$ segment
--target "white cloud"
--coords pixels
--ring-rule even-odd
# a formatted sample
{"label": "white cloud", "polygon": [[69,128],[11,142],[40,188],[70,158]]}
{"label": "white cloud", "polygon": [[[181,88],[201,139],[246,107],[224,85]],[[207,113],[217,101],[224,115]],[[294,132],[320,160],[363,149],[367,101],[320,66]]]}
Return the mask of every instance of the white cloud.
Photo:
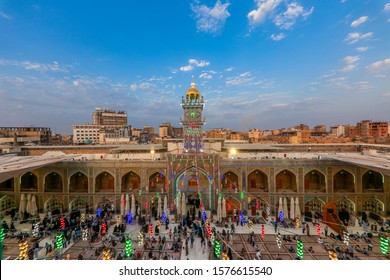
{"label": "white cloud", "polygon": [[358,61],[359,59],[360,61],[360,57],[358,56],[346,56],[344,59],[345,63],[350,64],[352,64]]}
{"label": "white cloud", "polygon": [[185,72],[188,71],[192,71],[195,67],[199,67],[200,68],[205,67],[210,65],[210,62],[208,61],[192,59],[192,58],[188,60],[188,65],[180,67],[180,70]]}
{"label": "white cloud", "polygon": [[359,52],[364,52],[368,50],[368,47],[358,47],[355,49]]}
{"label": "white cloud", "polygon": [[384,10],[386,11],[390,11],[390,2],[386,4],[385,3]]}
{"label": "white cloud", "polygon": [[372,63],[371,65],[367,66],[367,69],[371,72],[377,72],[387,68],[390,67],[390,58],[388,58],[386,59]]}
{"label": "white cloud", "polygon": [[228,7],[230,6],[230,2],[223,3],[219,0],[216,1],[214,7],[210,8],[205,5],[199,5],[199,1],[195,1],[195,4],[191,4],[191,10],[195,13],[196,25],[198,31],[215,34],[219,32],[223,27],[227,19],[231,15],[228,11]]}
{"label": "white cloud", "polygon": [[184,66],[180,67],[180,70],[185,72],[188,71],[194,70],[192,69],[195,68],[191,65],[186,65],[188,66]]}
{"label": "white cloud", "polygon": [[[314,6],[309,9],[305,9],[296,1],[292,1],[291,0],[289,4],[288,1],[276,0],[255,0],[257,8],[248,13],[247,17],[252,28],[256,25],[263,23],[265,20],[270,19],[273,21],[276,26],[283,30],[291,29],[296,23],[299,18],[305,20],[314,12]],[[282,2],[287,4],[281,5]]]}
{"label": "white cloud", "polygon": [[287,36],[283,33],[279,33],[281,34],[273,34],[271,35],[271,39],[275,41],[279,41],[285,38]]}
{"label": "white cloud", "polygon": [[281,2],[281,0],[255,0],[256,3],[257,1],[257,9],[250,12],[247,15],[250,25],[253,26],[258,24],[264,22],[268,15],[272,14],[279,5]]}
{"label": "white cloud", "polygon": [[234,67],[230,67],[224,70],[227,72],[230,72],[234,70]]}
{"label": "white cloud", "polygon": [[53,63],[47,64],[32,62],[28,61],[24,61],[6,60],[0,59],[0,65],[11,66],[21,67],[27,70],[32,70],[44,72],[68,72],[68,71],[67,67],[60,65],[58,62],[54,61]]}
{"label": "white cloud", "polygon": [[13,18],[11,16],[1,11],[0,12],[0,17],[4,18],[5,19],[10,20]]}
{"label": "white cloud", "polygon": [[146,90],[152,88],[153,86],[152,84],[147,82],[144,82],[140,84],[139,87],[141,90]]}
{"label": "white cloud", "polygon": [[212,79],[212,75],[208,73],[204,73],[200,74],[199,78],[202,79],[209,79],[207,80]]}
{"label": "white cloud", "polygon": [[130,88],[132,91],[136,91],[138,88],[139,87],[135,84],[132,84],[131,83]]}
{"label": "white cloud", "polygon": [[360,59],[360,57],[358,56],[346,56],[343,60],[346,65],[341,69],[338,71],[343,72],[349,72],[355,69],[357,65],[355,63],[359,61]]}
{"label": "white cloud", "polygon": [[356,27],[362,24],[367,21],[368,17],[369,16],[363,16],[355,20],[351,23],[351,27]]}
{"label": "white cloud", "polygon": [[356,65],[352,64],[348,64],[350,65],[347,65],[340,70],[342,72],[349,72],[355,69],[356,67]]}
{"label": "white cloud", "polygon": [[188,61],[190,65],[193,65],[197,67],[204,67],[209,65],[210,63],[210,62],[202,60],[201,61],[194,59],[189,59],[189,61]]}
{"label": "white cloud", "polygon": [[249,71],[247,72],[245,72],[241,74],[238,75],[241,77],[247,77],[252,75]]}
{"label": "white cloud", "polygon": [[226,80],[226,85],[229,86],[242,86],[251,84],[254,79],[252,76],[253,75],[249,72],[244,72],[246,73],[239,74],[238,76],[232,77],[228,77]]}
{"label": "white cloud", "polygon": [[348,44],[353,44],[359,41],[364,39],[368,39],[372,37],[373,36],[373,32],[369,32],[364,34],[362,34],[358,32],[353,32],[348,34],[345,40]]}
{"label": "white cloud", "polygon": [[155,81],[160,82],[164,82],[168,81],[172,79],[172,76],[166,76],[168,77],[160,76],[151,76],[153,77],[149,78],[149,81],[153,82]]}
{"label": "white cloud", "polygon": [[274,21],[275,25],[276,25],[282,29],[289,29],[294,25],[299,17],[302,17],[304,21],[307,17],[311,15],[314,9],[314,7],[313,6],[310,10],[306,10],[296,2],[291,2],[293,3],[288,4],[287,9],[286,11],[277,15],[274,19]]}

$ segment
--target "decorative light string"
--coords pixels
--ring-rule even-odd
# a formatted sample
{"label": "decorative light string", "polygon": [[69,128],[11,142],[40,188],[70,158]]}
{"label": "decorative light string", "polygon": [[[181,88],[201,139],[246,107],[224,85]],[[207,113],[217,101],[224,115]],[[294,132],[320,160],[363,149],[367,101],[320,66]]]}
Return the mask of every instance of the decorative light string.
{"label": "decorative light string", "polygon": [[126,238],[125,249],[125,256],[128,258],[132,256],[132,242],[130,238],[128,238],[127,240]]}
{"label": "decorative light string", "polygon": [[214,243],[214,254],[216,258],[216,259],[220,259],[221,253],[221,249],[220,242],[217,240],[215,240]]}
{"label": "decorative light string", "polygon": [[380,247],[382,254],[386,255],[387,253],[388,255],[389,249],[389,240],[385,237],[381,236],[380,239]]}
{"label": "decorative light string", "polygon": [[28,255],[27,254],[29,245],[28,247],[28,244],[26,240],[19,243],[19,250],[20,250],[18,259],[20,260],[24,260],[28,259]]}
{"label": "decorative light string", "polygon": [[297,257],[300,259],[302,259],[304,254],[303,251],[304,246],[302,241],[301,240],[297,240]]}
{"label": "decorative light string", "polygon": [[103,255],[102,259],[105,260],[110,260],[111,258],[110,253],[111,255],[111,251],[110,248],[107,247],[103,249]]}
{"label": "decorative light string", "polygon": [[343,243],[347,245],[348,246],[349,246],[350,236],[350,234],[348,232],[344,231],[343,234]]}

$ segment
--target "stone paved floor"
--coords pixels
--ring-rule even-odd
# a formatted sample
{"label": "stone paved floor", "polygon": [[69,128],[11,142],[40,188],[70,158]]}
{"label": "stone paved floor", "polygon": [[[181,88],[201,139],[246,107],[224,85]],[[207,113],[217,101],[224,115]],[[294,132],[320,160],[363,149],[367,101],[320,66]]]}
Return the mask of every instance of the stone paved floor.
{"label": "stone paved floor", "polygon": [[[260,249],[263,260],[275,260],[278,254],[284,260],[294,260],[295,254],[288,251],[290,244],[296,251],[296,241],[282,243],[282,247],[279,249],[276,243],[276,236],[272,224],[265,224],[265,238],[260,237],[261,225],[255,224],[253,230],[255,233],[255,240],[256,244]],[[316,235],[309,236],[303,235],[301,229],[288,229],[280,228],[280,234],[299,235],[304,245],[304,260],[329,260],[329,255],[324,246],[318,243]],[[254,259],[256,253],[255,249],[247,240],[251,230],[246,226],[237,226],[230,249],[238,253],[233,253],[233,259]],[[183,245],[181,246],[182,250],[175,252],[167,249],[167,243],[165,245],[162,253],[152,250],[158,259],[162,259],[163,254],[166,252],[178,260],[200,260],[213,259],[213,255],[208,248],[204,251],[200,244],[200,239],[196,237],[193,248],[188,249],[190,254],[186,255]],[[63,249],[63,259],[69,254],[70,259],[76,259],[81,253],[84,259],[89,260],[94,260],[101,259],[102,255],[95,255],[96,248],[100,246],[101,242],[90,244],[86,241],[78,241],[75,243],[71,242],[67,247]],[[16,259],[19,254],[18,238],[6,238],[4,241],[5,248],[3,254],[3,259]],[[379,237],[375,236],[372,238],[373,244],[373,252],[368,255],[363,254],[355,251],[357,257],[362,260],[386,260],[380,251]],[[145,251],[141,248],[135,240],[140,228],[138,225],[128,225],[126,229],[126,234],[130,235],[133,241],[133,248],[141,253],[143,258],[148,259],[149,250]],[[54,259],[53,253],[46,256],[44,246],[46,242],[52,243],[53,236],[48,236],[40,241],[40,247],[38,259]],[[327,243],[331,246],[345,248],[345,244],[339,241],[336,241],[328,237],[323,239],[325,244]],[[27,231],[31,229],[31,224],[16,224],[16,228],[21,231]],[[358,244],[362,247],[367,247],[365,241],[361,240],[358,242],[351,240],[350,243],[353,247]],[[169,243],[168,231],[165,227],[161,227],[161,234],[166,234]],[[124,244],[119,243],[116,248],[118,254],[124,247]],[[362,228],[348,228],[352,232],[363,232]],[[312,233],[316,233],[314,225],[310,224]],[[29,237],[28,241],[30,248],[34,242]],[[239,256],[243,247],[245,252],[240,258]],[[218,232],[222,231],[222,227],[216,227]],[[310,246],[313,248],[313,252],[307,251]],[[108,233],[112,233],[113,227],[110,227]],[[171,229],[178,224],[170,224]]]}

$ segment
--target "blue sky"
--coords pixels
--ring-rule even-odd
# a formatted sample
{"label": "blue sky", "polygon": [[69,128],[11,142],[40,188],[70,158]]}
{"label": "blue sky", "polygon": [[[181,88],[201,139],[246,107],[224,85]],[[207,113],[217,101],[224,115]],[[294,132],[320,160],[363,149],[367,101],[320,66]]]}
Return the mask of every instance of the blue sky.
{"label": "blue sky", "polygon": [[177,127],[182,113],[179,103],[189,86],[193,75],[197,87],[205,97],[206,103],[204,114],[207,120],[206,128],[222,127],[237,130],[282,128],[304,123],[313,126],[317,124],[354,124],[363,119],[390,120],[390,0],[239,0],[101,1],[62,1],[0,0],[0,126],[46,126],[59,133],[71,134],[72,124],[90,123],[95,107],[126,110],[129,116],[129,123],[135,127],[150,125],[157,128],[161,123],[169,121]]}

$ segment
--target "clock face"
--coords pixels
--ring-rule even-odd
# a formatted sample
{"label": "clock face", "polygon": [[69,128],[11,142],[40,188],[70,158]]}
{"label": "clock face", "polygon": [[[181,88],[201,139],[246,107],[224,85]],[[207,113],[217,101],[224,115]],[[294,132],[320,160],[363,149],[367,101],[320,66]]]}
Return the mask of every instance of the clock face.
{"label": "clock face", "polygon": [[194,118],[196,118],[198,116],[198,112],[196,111],[189,111],[189,115],[188,113],[189,117]]}

